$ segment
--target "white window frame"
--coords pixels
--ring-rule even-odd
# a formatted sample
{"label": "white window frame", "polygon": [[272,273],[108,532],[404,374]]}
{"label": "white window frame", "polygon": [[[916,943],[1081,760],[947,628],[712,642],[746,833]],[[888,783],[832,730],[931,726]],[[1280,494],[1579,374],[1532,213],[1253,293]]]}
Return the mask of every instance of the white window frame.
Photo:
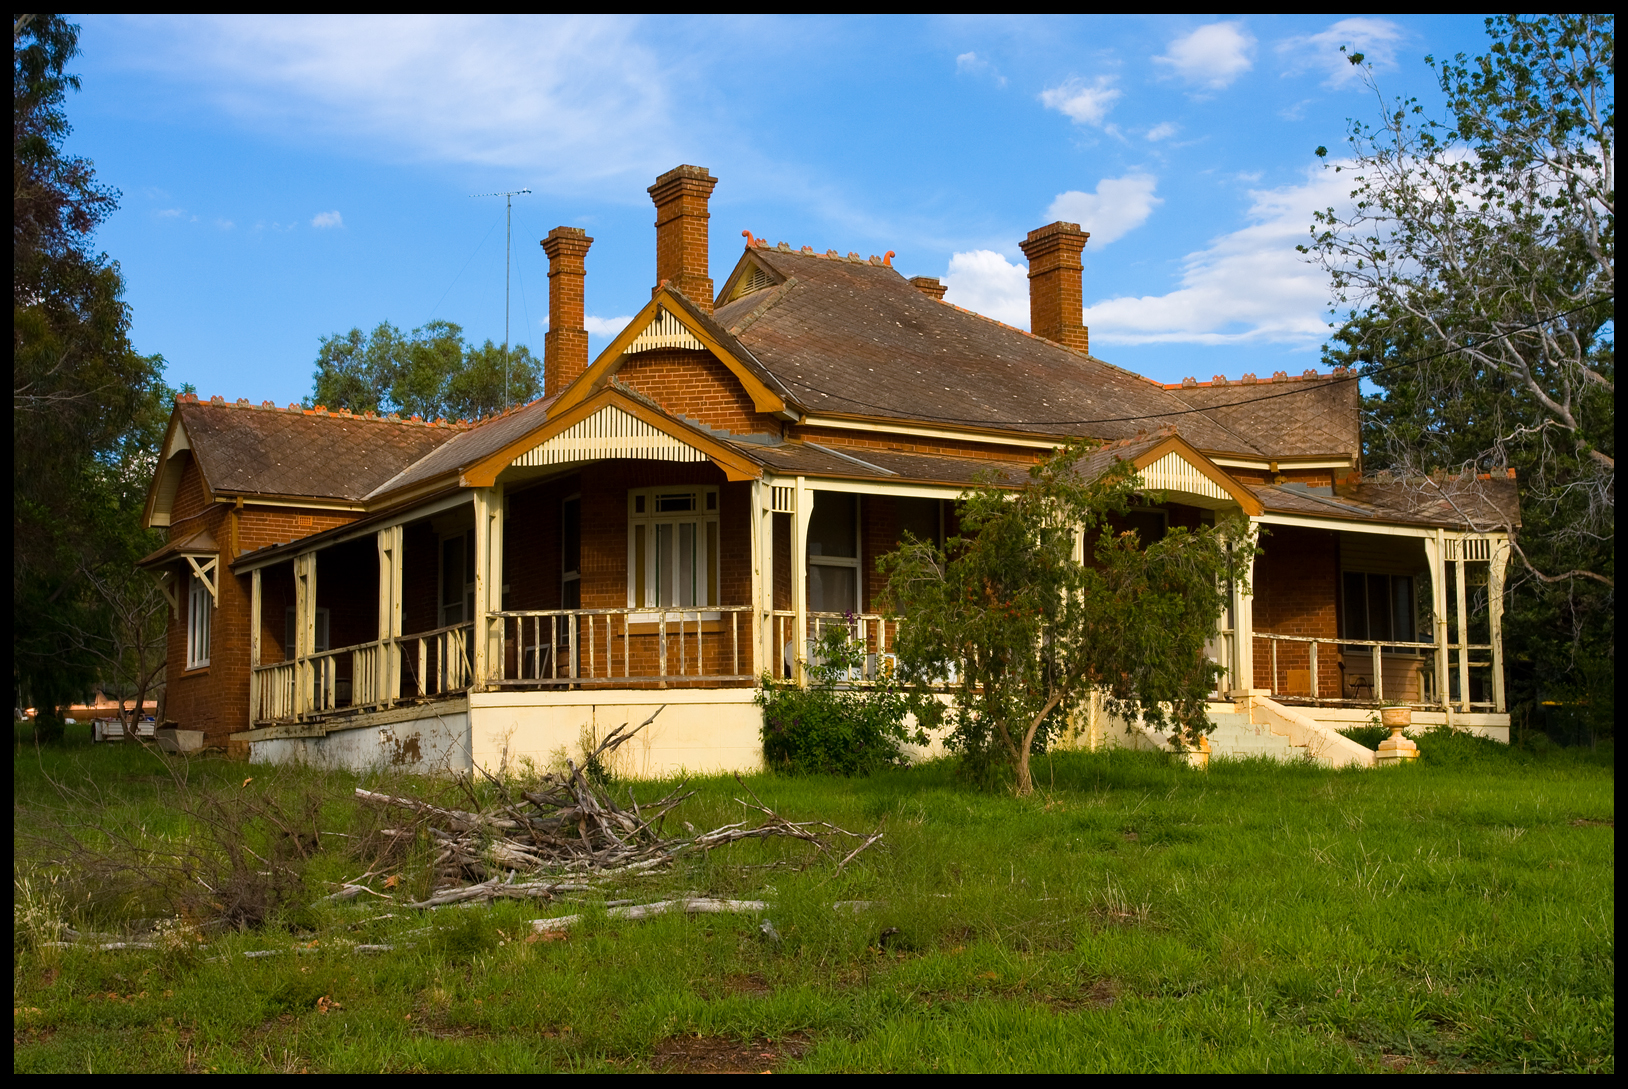
{"label": "white window frame", "polygon": [[[686,619],[717,620],[721,614],[708,608],[720,604],[716,600],[664,607],[657,604],[657,526],[674,526],[674,547],[678,539],[677,526],[692,523],[696,528],[695,550],[705,552],[709,526],[716,536],[717,547],[712,556],[712,569],[702,587],[697,587],[697,598],[705,596],[713,586],[722,597],[721,558],[723,546],[720,516],[721,492],[718,487],[706,485],[673,485],[664,487],[629,489],[628,496],[627,570],[627,607],[643,611],[633,615],[632,620],[653,620],[663,613],[682,612]],[[692,511],[658,512],[659,497],[675,497],[688,494],[695,498]],[[642,536],[645,540],[642,579],[646,600],[638,600],[640,577],[639,543]],[[699,574],[705,562],[698,554],[696,570]],[[644,511],[638,510],[640,497],[644,499]]]}
{"label": "white window frame", "polygon": [[[855,571],[854,585],[855,594],[851,609],[835,611],[860,615],[865,593],[865,574],[862,562],[864,540],[863,519],[863,506],[858,493],[836,492],[826,492],[827,495],[842,497],[853,504],[854,516],[854,557],[815,555],[808,551],[805,541],[805,580],[809,573],[806,568],[817,566],[850,568]],[[942,526],[942,510],[940,516]]]}
{"label": "white window frame", "polygon": [[186,653],[186,666],[188,670],[208,667],[210,663],[210,644],[212,628],[212,616],[215,606],[214,598],[205,582],[195,572],[189,575]]}

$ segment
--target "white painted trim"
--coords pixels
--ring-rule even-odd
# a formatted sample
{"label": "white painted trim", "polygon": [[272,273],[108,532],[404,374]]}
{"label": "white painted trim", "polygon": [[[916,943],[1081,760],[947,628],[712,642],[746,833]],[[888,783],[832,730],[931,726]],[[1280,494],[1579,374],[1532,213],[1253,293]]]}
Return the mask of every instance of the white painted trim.
{"label": "white painted trim", "polygon": [[1349,468],[1354,465],[1354,460],[1348,457],[1344,458],[1313,457],[1301,459],[1280,457],[1275,459],[1249,458],[1221,455],[1207,455],[1214,464],[1228,468],[1243,468],[1270,472],[1276,463],[1278,471],[1288,468],[1292,469]]}
{"label": "white painted trim", "polygon": [[1357,519],[1323,518],[1265,513],[1254,517],[1252,521],[1270,525],[1281,525],[1295,527],[1409,537],[1421,539],[1433,539],[1437,531],[1434,527],[1419,527],[1401,526],[1373,523]]}
{"label": "white painted trim", "polygon": [[213,501],[217,504],[227,504],[235,506],[239,501],[247,505],[298,508],[352,512],[361,512],[367,509],[367,504],[306,498],[284,499],[263,497],[250,493],[218,493]]}
{"label": "white painted trim", "polygon": [[1160,491],[1197,496],[1236,505],[1236,498],[1183,456],[1178,450],[1171,450],[1157,461],[1137,472],[1143,484],[1141,491]]}
{"label": "white painted trim", "polygon": [[631,458],[683,462],[703,462],[710,459],[707,454],[614,405],[607,405],[591,416],[515,458],[509,464],[514,467],[535,467],[612,458]]}
{"label": "white painted trim", "polygon": [[1036,437],[1026,438],[1008,434],[995,434],[890,423],[884,424],[808,415],[801,422],[802,426],[958,440],[988,444],[1018,446],[1034,449],[1055,450],[1064,445],[1061,440]]}
{"label": "white painted trim", "polygon": [[662,307],[658,307],[654,315],[644,328],[624,350],[624,354],[633,354],[663,348],[674,348],[707,351],[706,347],[679,318]]}

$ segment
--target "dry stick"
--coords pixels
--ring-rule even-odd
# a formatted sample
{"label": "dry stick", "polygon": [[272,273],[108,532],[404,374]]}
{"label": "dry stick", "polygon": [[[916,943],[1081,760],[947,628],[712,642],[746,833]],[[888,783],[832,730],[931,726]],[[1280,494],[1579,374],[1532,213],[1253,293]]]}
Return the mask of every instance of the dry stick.
{"label": "dry stick", "polygon": [[[689,914],[736,913],[760,912],[768,909],[768,904],[763,901],[744,901],[703,898],[692,898],[679,900],[661,901],[650,904],[608,908],[606,918],[639,920],[677,911]],[[561,931],[578,925],[584,917],[581,913],[557,918],[532,920],[532,928],[538,933]]]}

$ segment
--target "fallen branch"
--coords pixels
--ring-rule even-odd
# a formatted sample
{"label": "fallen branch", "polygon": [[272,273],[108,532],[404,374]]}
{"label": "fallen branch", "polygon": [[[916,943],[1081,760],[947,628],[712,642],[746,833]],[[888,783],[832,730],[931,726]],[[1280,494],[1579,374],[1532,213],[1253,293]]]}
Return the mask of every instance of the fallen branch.
{"label": "fallen branch", "polygon": [[[648,904],[608,908],[606,918],[640,920],[674,912],[689,914],[750,913],[767,910],[768,904],[763,901],[743,901],[706,898],[692,898],[677,900],[661,901]],[[541,933],[565,930],[577,925],[586,917],[580,913],[556,918],[532,920],[533,932]]]}

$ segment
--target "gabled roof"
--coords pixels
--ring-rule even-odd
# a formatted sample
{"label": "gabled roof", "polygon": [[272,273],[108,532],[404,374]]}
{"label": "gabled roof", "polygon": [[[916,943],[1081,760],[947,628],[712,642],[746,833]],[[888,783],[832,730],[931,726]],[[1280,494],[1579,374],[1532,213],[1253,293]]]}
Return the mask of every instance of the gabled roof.
{"label": "gabled roof", "polygon": [[1355,376],[1309,374],[1297,378],[1279,374],[1269,382],[1209,384],[1165,388],[1178,399],[1205,412],[1233,432],[1259,436],[1257,443],[1273,457],[1287,458],[1316,455],[1346,455],[1355,458],[1361,450],[1358,381]]}
{"label": "gabled roof", "polygon": [[191,450],[211,494],[239,495],[361,503],[370,491],[466,429],[468,425],[423,422],[272,405],[190,399],[177,400],[150,493],[145,516],[148,525],[165,525],[183,462],[176,455]]}
{"label": "gabled roof", "polygon": [[792,399],[785,385],[768,371],[736,337],[682,294],[663,281],[647,304],[584,372],[558,395],[559,409],[568,409],[602,388],[619,369],[629,351],[642,334],[666,315],[677,321],[694,339],[696,345],[710,352],[734,374],[753,401],[757,412],[785,414]]}
{"label": "gabled roof", "polygon": [[782,282],[724,303],[713,316],[807,412],[1062,437],[1082,435],[1115,440],[1179,419],[1184,434],[1202,449],[1266,456],[1259,444],[1203,415],[1156,383],[1093,358],[925,295],[889,265],[754,246],[742,258],[771,268]]}
{"label": "gabled roof", "polygon": [[1252,488],[1269,513],[1383,524],[1399,523],[1476,532],[1518,528],[1521,523],[1517,480],[1509,477],[1427,477],[1397,480],[1383,474],[1333,488],[1334,494],[1293,486],[1258,486]]}

